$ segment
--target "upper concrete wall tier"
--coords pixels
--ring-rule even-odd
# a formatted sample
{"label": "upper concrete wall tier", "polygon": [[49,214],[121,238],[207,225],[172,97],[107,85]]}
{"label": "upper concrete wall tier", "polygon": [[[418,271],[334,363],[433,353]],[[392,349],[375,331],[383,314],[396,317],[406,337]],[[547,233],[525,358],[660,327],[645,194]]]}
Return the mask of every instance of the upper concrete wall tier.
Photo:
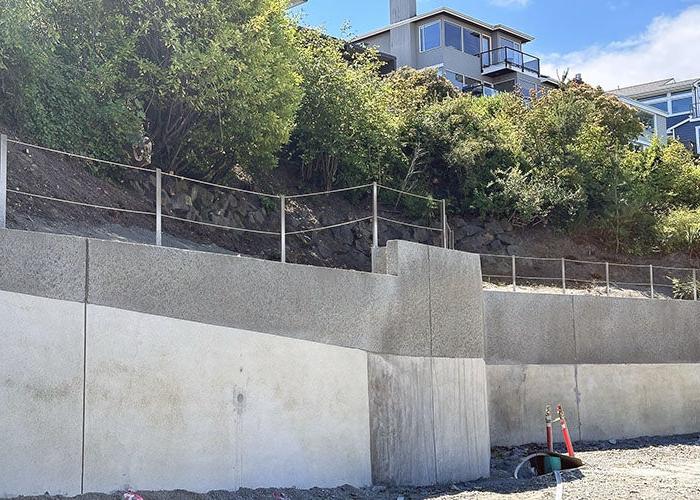
{"label": "upper concrete wall tier", "polygon": [[118,242],[69,237],[38,233],[2,230],[0,234],[0,251],[6,257],[0,265],[0,289],[47,297],[88,303],[215,325],[273,334],[380,353],[417,356],[484,358],[480,259],[474,255],[404,242],[388,242],[385,260],[392,263],[388,273],[369,273],[272,262],[250,258]]}
{"label": "upper concrete wall tier", "polygon": [[555,295],[484,291],[487,364],[558,364],[695,363],[700,362],[700,304],[680,301],[601,297],[580,295]]}
{"label": "upper concrete wall tier", "polygon": [[87,241],[83,238],[42,233],[1,229],[0,234],[0,290],[22,293],[35,296],[81,302],[85,300],[86,253]]}

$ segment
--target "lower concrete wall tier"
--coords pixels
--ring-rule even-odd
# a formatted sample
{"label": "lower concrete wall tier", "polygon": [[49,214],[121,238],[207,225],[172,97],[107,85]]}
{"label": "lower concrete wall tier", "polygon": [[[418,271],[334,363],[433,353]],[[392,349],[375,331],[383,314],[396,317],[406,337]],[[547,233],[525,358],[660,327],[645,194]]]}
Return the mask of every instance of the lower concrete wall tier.
{"label": "lower concrete wall tier", "polygon": [[374,483],[394,485],[416,485],[449,484],[489,476],[490,453],[485,368],[483,360],[470,359],[420,358],[369,354],[370,421],[372,444],[372,474]]}
{"label": "lower concrete wall tier", "polygon": [[48,491],[54,494],[75,495],[80,493],[81,475],[84,321],[84,304],[0,291],[0,430],[0,496],[41,495]]}
{"label": "lower concrete wall tier", "polygon": [[646,436],[687,434],[700,432],[700,364],[649,364],[629,365],[579,365],[578,370],[578,382],[581,393],[581,437],[586,440],[616,439]]}
{"label": "lower concrete wall tier", "polygon": [[149,490],[180,488],[200,492],[216,489],[234,490],[240,487],[329,487],[347,484],[362,486],[371,484],[367,387],[367,355],[362,351],[97,306],[87,306],[87,378],[85,436],[85,491],[111,491],[129,486]]}
{"label": "lower concrete wall tier", "polygon": [[[504,446],[545,442],[544,411],[545,404],[563,404],[572,438],[585,441],[630,438],[646,436],[683,434],[700,432],[700,364],[582,365],[491,365],[487,367],[492,445]],[[554,436],[561,442],[560,429],[555,423]]]}
{"label": "lower concrete wall tier", "polygon": [[[574,365],[487,365],[491,443],[495,446],[506,446],[530,443],[545,443],[545,407],[548,403],[553,409],[561,403],[568,419],[572,439],[580,440],[575,370]],[[559,443],[562,435],[556,426],[554,436]]]}

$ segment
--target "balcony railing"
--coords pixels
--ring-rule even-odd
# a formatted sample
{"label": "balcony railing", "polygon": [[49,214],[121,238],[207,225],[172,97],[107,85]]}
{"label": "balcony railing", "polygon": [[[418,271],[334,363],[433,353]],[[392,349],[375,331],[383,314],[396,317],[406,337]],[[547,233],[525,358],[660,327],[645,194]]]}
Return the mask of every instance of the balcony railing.
{"label": "balcony railing", "polygon": [[536,57],[518,50],[508,47],[501,47],[480,53],[481,67],[482,73],[494,73],[503,70],[513,70],[540,76],[540,59]]}

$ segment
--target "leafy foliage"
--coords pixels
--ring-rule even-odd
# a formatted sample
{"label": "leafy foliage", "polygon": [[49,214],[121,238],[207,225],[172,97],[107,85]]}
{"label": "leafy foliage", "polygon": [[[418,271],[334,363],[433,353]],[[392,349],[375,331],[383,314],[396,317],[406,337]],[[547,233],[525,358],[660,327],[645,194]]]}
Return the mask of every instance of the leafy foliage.
{"label": "leafy foliage", "polygon": [[224,177],[235,162],[250,168],[274,167],[279,148],[287,142],[300,95],[295,63],[295,29],[285,15],[285,0],[234,0],[203,2],[192,0],[137,0],[128,2],[61,0],[8,0],[12,5],[4,9],[0,27],[0,108],[27,132],[45,144],[110,157],[121,155],[145,133],[154,143],[153,161],[163,168],[183,172],[197,171],[212,177]]}
{"label": "leafy foliage", "polygon": [[387,95],[379,73],[380,63],[375,50],[349,50],[342,41],[328,37],[318,31],[304,30],[301,35],[299,66],[302,77],[303,97],[297,115],[293,141],[301,160],[304,177],[309,179],[318,175],[328,189],[336,182],[356,183],[369,178],[380,179],[388,162],[397,155],[397,122],[389,111]]}
{"label": "leafy foliage", "polygon": [[683,208],[677,208],[664,215],[659,221],[658,228],[662,243],[665,249],[669,251],[686,251],[692,256],[700,255],[700,208],[691,209]]}

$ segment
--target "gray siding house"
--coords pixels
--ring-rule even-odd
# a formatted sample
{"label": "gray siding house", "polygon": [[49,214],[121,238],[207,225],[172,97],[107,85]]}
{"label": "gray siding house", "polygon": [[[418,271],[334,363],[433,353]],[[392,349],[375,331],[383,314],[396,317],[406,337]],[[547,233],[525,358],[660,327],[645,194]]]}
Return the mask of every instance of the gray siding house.
{"label": "gray siding house", "polygon": [[666,128],[657,135],[661,137],[671,136],[682,142],[697,154],[700,154],[700,78],[678,81],[672,78],[667,79],[611,90],[610,93],[616,95],[629,104],[634,105],[638,110],[641,105],[650,113],[654,112],[664,117],[666,121]]}
{"label": "gray siding house", "polygon": [[390,25],[354,38],[352,42],[371,46],[396,57],[397,67],[407,66],[418,69],[435,68],[457,86],[467,91],[489,95],[499,91],[512,91],[517,88],[527,97],[548,87],[557,87],[557,82],[541,74],[540,59],[524,51],[523,46],[534,39],[531,35],[503,25],[493,25],[448,8],[442,8],[418,15],[416,0],[390,0]]}

